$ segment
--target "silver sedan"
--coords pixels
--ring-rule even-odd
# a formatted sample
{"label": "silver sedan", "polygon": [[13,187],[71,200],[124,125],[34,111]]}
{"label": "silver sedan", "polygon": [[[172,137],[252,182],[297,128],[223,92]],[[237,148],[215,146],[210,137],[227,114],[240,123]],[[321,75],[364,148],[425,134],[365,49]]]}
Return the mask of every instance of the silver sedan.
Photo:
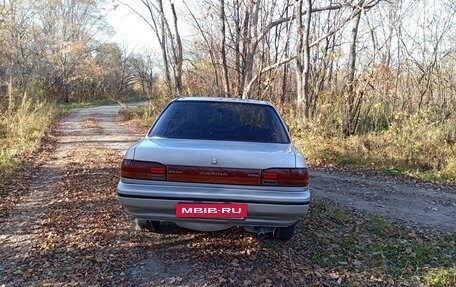
{"label": "silver sedan", "polygon": [[187,97],[171,101],[152,126],[146,136],[127,150],[122,164],[120,181],[117,188],[119,202],[135,216],[139,227],[158,227],[160,222],[166,221],[173,222],[181,227],[203,231],[221,230],[235,226],[244,226],[246,230],[261,235],[271,233],[277,239],[288,240],[293,236],[296,224],[301,216],[306,214],[310,202],[309,179],[306,162],[303,156],[292,144],[286,127],[277,112],[271,104],[262,101],[221,98],[205,98]]}

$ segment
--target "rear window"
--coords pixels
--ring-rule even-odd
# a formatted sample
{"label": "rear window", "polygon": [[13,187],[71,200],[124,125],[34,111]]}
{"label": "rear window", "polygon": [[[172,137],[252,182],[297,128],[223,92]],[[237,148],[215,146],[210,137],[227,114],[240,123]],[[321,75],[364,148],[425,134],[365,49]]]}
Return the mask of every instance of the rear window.
{"label": "rear window", "polygon": [[271,106],[265,105],[245,103],[198,101],[177,101],[170,104],[160,117],[148,135],[153,136],[169,138],[212,140],[237,141],[279,143],[289,143],[289,139],[285,129],[277,113]]}

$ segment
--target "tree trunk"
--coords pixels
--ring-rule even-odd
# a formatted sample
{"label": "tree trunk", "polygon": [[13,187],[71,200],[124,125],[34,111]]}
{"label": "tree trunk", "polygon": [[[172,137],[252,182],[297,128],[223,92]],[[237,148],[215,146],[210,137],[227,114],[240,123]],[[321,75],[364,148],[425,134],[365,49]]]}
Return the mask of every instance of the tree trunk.
{"label": "tree trunk", "polygon": [[[235,56],[236,78],[236,97],[242,97],[242,93],[244,74],[244,66],[241,60],[244,50],[241,50],[241,42],[242,36],[246,37],[246,20],[244,23],[244,31],[242,28],[241,21],[240,0],[235,0],[235,20],[236,34],[234,46],[235,50]],[[246,19],[248,18],[248,14],[246,12]]]}
{"label": "tree trunk", "polygon": [[257,38],[257,32],[259,9],[261,1],[257,1],[251,0],[250,5],[251,16],[250,20],[247,25],[246,39],[244,39],[246,48],[244,70],[243,89],[242,98],[244,99],[248,98],[249,86],[253,76],[254,57],[256,50],[256,46],[255,42],[252,46],[252,40]]}
{"label": "tree trunk", "polygon": [[350,136],[354,132],[353,127],[353,123],[355,113],[356,115],[355,106],[355,93],[354,89],[355,83],[354,83],[356,64],[356,58],[357,56],[356,49],[358,30],[359,25],[361,16],[361,12],[355,16],[352,28],[351,35],[349,55],[348,73],[346,83],[345,104],[344,113],[343,128],[343,132],[344,136]]}
{"label": "tree trunk", "polygon": [[177,20],[177,15],[175,9],[174,4],[171,4],[171,10],[172,10],[176,42],[174,47],[173,48],[175,60],[174,67],[175,87],[175,91],[178,96],[182,95],[183,93],[182,73],[183,57],[183,51],[182,44],[180,36],[178,29]]}
{"label": "tree trunk", "polygon": [[220,0],[221,9],[220,13],[221,29],[221,56],[222,60],[223,76],[223,80],[224,96],[226,97],[230,97],[229,79],[227,62],[226,55],[226,45],[225,28],[226,30],[225,23],[225,5],[224,0]]}
{"label": "tree trunk", "polygon": [[186,6],[198,29],[199,30],[202,37],[207,46],[208,52],[211,60],[211,64],[213,68],[214,75],[215,81],[215,85],[217,88],[217,94],[221,94],[221,89],[222,89],[219,83],[219,78],[217,57],[214,52],[215,48],[214,50],[213,38],[210,38],[210,42],[209,40],[195,15],[194,15],[192,11],[184,1],[184,3]]}
{"label": "tree trunk", "polygon": [[[12,111],[14,107],[13,88],[13,84],[14,82],[13,77],[13,73],[15,65],[15,59],[16,57],[15,52],[16,50],[14,45],[16,44],[16,36],[12,29],[10,33],[11,37],[11,41],[13,45],[10,50],[9,61],[9,68],[8,85],[7,89],[8,95],[8,112],[12,112]],[[11,20],[10,26],[12,27],[16,21],[15,18],[15,8],[14,4],[16,4],[12,1],[11,0],[10,5],[9,12],[11,17],[10,22]],[[3,6],[6,7],[6,3],[4,2]]]}
{"label": "tree trunk", "polygon": [[296,46],[296,82],[297,88],[296,86],[297,96],[297,108],[299,112],[303,111],[304,88],[303,85],[303,72],[304,72],[302,55],[303,43],[303,34],[302,17],[300,17],[302,9],[302,0],[299,0],[295,2],[294,12],[295,10],[296,28],[297,41]]}
{"label": "tree trunk", "polygon": [[14,106],[13,91],[13,80],[12,69],[11,67],[10,73],[8,79],[8,89],[7,87],[8,95],[8,111],[10,112],[12,111]]}
{"label": "tree trunk", "polygon": [[302,112],[307,119],[309,116],[310,105],[309,84],[309,74],[310,54],[309,39],[310,35],[311,5],[312,5],[311,0],[306,0],[305,26],[303,26],[302,16],[303,0],[295,1],[295,13],[297,38],[296,55],[296,72],[297,94],[297,105],[298,111]]}
{"label": "tree trunk", "polygon": [[[160,0],[159,1],[160,13],[162,13],[160,19],[160,27],[161,35],[160,47],[162,56],[163,64],[165,71],[165,78],[168,91],[169,94],[171,94],[173,90],[172,85],[171,76],[169,66],[168,54],[167,49],[166,25],[165,21],[166,21],[164,15],[162,1]],[[148,7],[152,18],[154,17],[153,12],[150,7]],[[157,36],[159,35],[157,32]]]}
{"label": "tree trunk", "polygon": [[310,29],[312,5],[312,0],[306,0],[306,8],[305,6],[307,12],[305,18],[305,32],[303,41],[304,57],[304,75],[303,84],[305,101],[304,114],[305,118],[309,118],[310,114],[309,113],[311,106],[311,97],[309,89],[309,84],[310,62],[310,48],[309,43],[310,33]]}

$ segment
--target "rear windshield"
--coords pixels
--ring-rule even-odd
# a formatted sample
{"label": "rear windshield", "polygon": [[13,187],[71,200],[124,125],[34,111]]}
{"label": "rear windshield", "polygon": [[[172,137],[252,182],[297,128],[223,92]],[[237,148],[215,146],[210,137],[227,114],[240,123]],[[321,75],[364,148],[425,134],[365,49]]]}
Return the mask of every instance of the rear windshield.
{"label": "rear windshield", "polygon": [[198,101],[177,101],[170,104],[160,117],[148,135],[153,136],[171,138],[234,141],[260,142],[273,143],[289,143],[289,139],[284,127],[277,113],[271,106],[265,105],[245,103]]}

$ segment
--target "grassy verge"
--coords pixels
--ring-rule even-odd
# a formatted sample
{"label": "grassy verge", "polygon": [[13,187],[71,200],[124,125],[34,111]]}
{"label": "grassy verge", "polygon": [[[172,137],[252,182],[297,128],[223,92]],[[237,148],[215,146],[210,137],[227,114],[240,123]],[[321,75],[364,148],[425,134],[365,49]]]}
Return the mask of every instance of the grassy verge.
{"label": "grassy verge", "polygon": [[132,94],[125,97],[119,98],[121,97],[116,97],[100,99],[90,99],[92,100],[78,102],[61,104],[57,104],[58,115],[64,115],[70,112],[75,109],[81,108],[85,108],[94,106],[111,105],[117,104],[122,105],[122,103],[130,103],[146,101],[151,99],[148,97],[135,94]]}
{"label": "grassy verge", "polygon": [[358,168],[365,168],[378,170],[393,174],[401,174],[428,181],[443,183],[456,183],[456,144],[448,143],[440,136],[441,131],[437,128],[432,128],[420,127],[421,131],[411,135],[402,129],[393,129],[378,133],[373,132],[363,135],[357,135],[346,138],[338,136],[329,136],[320,131],[314,131],[310,128],[303,130],[292,129],[296,145],[307,155],[310,164],[316,166],[344,166]]}
{"label": "grassy verge", "polygon": [[72,110],[80,108],[85,108],[94,106],[111,105],[116,104],[120,104],[121,102],[119,101],[107,99],[103,99],[101,100],[97,100],[81,102],[70,103],[62,104],[56,104],[57,112],[58,110],[58,115],[65,115],[72,111]]}
{"label": "grassy verge", "polygon": [[125,107],[121,108],[119,112],[119,117],[121,121],[129,122],[131,127],[143,131],[147,130],[155,120],[158,115],[164,108],[169,101],[169,98],[160,98],[149,102],[148,104],[139,106],[135,108]]}
{"label": "grassy verge", "polygon": [[0,114],[0,184],[4,183],[18,166],[23,159],[30,155],[39,148],[42,138],[48,130],[57,112],[54,104],[44,102],[38,103],[24,96],[22,100],[14,110],[5,112]]}
{"label": "grassy verge", "polygon": [[281,108],[281,113],[289,125],[294,141],[307,157],[309,163],[314,166],[331,166],[372,169],[394,174],[400,174],[428,181],[452,184],[456,183],[456,118],[449,118],[443,121],[434,121],[429,113],[424,112],[417,114],[398,117],[387,127],[382,130],[366,132],[344,138],[337,122],[320,122],[318,118],[311,121],[299,120],[294,110]]}
{"label": "grassy verge", "polygon": [[378,216],[366,216],[344,211],[329,203],[317,203],[313,208],[309,217],[304,219],[303,229],[297,239],[305,242],[302,247],[307,249],[313,263],[322,268],[329,277],[334,273],[349,286],[383,286],[387,285],[402,286],[454,286],[456,282],[456,242],[453,234],[444,234],[418,228],[407,228]]}

